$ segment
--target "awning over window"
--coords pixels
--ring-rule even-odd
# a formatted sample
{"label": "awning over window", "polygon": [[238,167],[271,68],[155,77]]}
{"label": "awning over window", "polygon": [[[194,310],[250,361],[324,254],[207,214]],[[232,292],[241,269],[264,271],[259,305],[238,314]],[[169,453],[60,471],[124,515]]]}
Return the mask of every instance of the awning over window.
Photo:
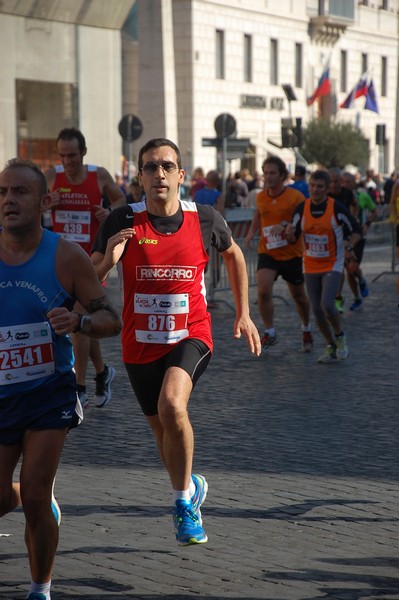
{"label": "awning over window", "polygon": [[2,0],[0,3],[0,12],[17,16],[88,26],[119,30],[122,28],[128,15],[136,0],[23,0]]}

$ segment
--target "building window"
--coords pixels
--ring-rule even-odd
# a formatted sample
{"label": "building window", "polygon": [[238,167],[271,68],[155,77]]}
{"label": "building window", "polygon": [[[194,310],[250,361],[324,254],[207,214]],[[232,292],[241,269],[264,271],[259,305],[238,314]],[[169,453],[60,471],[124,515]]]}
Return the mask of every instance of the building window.
{"label": "building window", "polygon": [[389,4],[388,0],[382,0],[382,2],[380,8],[384,10],[388,10],[389,8]]}
{"label": "building window", "polygon": [[[55,133],[66,127],[77,126],[79,121],[78,98],[78,89],[76,85],[69,83],[58,83],[30,80],[16,79],[16,104],[18,156],[35,162],[43,169],[47,169],[59,161],[55,148]],[[51,111],[49,111],[49,98],[51,98]]]}
{"label": "building window", "polygon": [[364,53],[362,53],[361,58],[361,74],[365,73],[368,69],[368,55]]}
{"label": "building window", "polygon": [[345,50],[341,50],[340,63],[340,91],[342,92],[346,92],[347,90],[347,51]]}
{"label": "building window", "polygon": [[244,82],[252,82],[252,36],[250,35],[244,34]]}
{"label": "building window", "polygon": [[278,41],[275,39],[271,39],[270,42],[270,81],[271,85],[278,85]]}
{"label": "building window", "polygon": [[386,96],[387,94],[387,57],[382,56],[384,57],[381,57],[381,96]]}
{"label": "building window", "polygon": [[328,5],[328,14],[331,16],[341,17],[347,19],[354,20],[354,15],[355,11],[354,0],[329,0]]}
{"label": "building window", "polygon": [[303,59],[303,49],[302,44],[296,42],[295,47],[295,86],[299,88],[303,88],[303,75],[302,71]]}
{"label": "building window", "polygon": [[224,31],[220,30],[216,30],[216,79],[225,79],[225,67],[224,44]]}

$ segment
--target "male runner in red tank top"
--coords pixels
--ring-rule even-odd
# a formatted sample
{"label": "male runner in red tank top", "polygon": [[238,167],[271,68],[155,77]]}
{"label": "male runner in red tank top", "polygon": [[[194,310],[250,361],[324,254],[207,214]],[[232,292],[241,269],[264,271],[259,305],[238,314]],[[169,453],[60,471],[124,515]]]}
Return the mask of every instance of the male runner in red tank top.
{"label": "male runner in red tank top", "polygon": [[[84,135],[76,128],[67,128],[60,131],[56,142],[61,164],[48,170],[45,174],[52,197],[51,207],[53,226],[53,231],[58,232],[64,238],[79,243],[90,256],[92,245],[101,222],[109,215],[109,209],[102,207],[102,199],[105,195],[110,201],[111,209],[126,203],[124,195],[107,170],[103,167],[82,164],[87,151]],[[104,363],[99,341],[78,333],[73,335],[73,343],[75,358],[75,367],[80,401],[83,407],[87,406],[89,400],[86,389],[86,373],[89,356],[96,371],[95,406],[104,407],[111,399],[111,383],[115,376],[115,368]],[[77,307],[80,312],[84,311],[82,307]]]}
{"label": "male runner in red tank top", "polygon": [[208,365],[212,351],[211,318],[207,309],[204,273],[210,246],[215,247],[223,257],[236,304],[235,337],[245,336],[251,352],[259,355],[261,350],[258,332],[249,315],[248,282],[244,257],[221,214],[211,206],[179,200],[179,188],[184,180],[180,151],[171,140],[156,138],[146,143],[139,152],[139,176],[146,195],[146,202],[131,204],[113,211],[102,226],[94,244],[92,259],[101,281],[117,263],[124,294],[122,347],[123,359],[132,387],[156,439],[160,456],[166,466],[173,489],[174,507],[173,514],[177,540],[180,545],[201,544],[208,540],[203,527],[200,507],[205,499],[208,486],[204,476],[192,474],[194,446],[194,436],[188,413],[188,402],[194,386]]}

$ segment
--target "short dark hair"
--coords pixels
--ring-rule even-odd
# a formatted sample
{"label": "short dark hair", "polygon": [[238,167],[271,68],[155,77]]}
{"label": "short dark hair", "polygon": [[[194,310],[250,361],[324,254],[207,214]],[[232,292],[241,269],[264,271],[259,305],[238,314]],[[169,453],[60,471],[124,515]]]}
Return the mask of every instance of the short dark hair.
{"label": "short dark hair", "polygon": [[301,176],[305,176],[306,174],[306,167],[302,165],[297,165],[295,168],[295,175]]}
{"label": "short dark hair", "polygon": [[353,173],[349,172],[350,171],[346,171],[342,173],[342,177],[344,177],[349,178],[352,182],[356,180],[356,179]]}
{"label": "short dark hair", "polygon": [[130,186],[136,186],[141,187],[141,185],[138,177],[136,176],[132,178],[130,182]]}
{"label": "short dark hair", "polygon": [[148,151],[153,148],[158,148],[164,146],[169,146],[174,150],[176,154],[177,164],[180,170],[181,166],[181,156],[180,151],[177,145],[172,141],[168,139],[164,138],[154,138],[150,140],[140,149],[138,159],[138,167],[141,172],[143,165],[143,155]]}
{"label": "short dark hair", "polygon": [[24,168],[30,169],[36,176],[38,180],[39,184],[39,191],[41,197],[48,193],[48,187],[47,182],[45,176],[39,167],[34,163],[30,161],[20,158],[13,158],[8,160],[5,166],[3,171],[11,169]]}
{"label": "short dark hair", "polygon": [[81,131],[73,127],[71,128],[65,128],[60,131],[57,138],[56,143],[60,140],[68,140],[77,139],[80,151],[83,153],[87,150],[86,146],[86,142],[84,137]]}
{"label": "short dark hair", "polygon": [[262,171],[265,165],[270,164],[277,166],[280,175],[287,179],[288,175],[288,171],[285,162],[280,158],[278,156],[272,155],[273,156],[268,156],[263,162],[262,167]]}
{"label": "short dark hair", "polygon": [[326,187],[329,187],[330,181],[330,177],[328,172],[324,170],[320,169],[313,171],[310,176],[310,180],[322,180],[326,183]]}
{"label": "short dark hair", "polygon": [[339,167],[332,167],[328,169],[328,171],[329,175],[333,175],[338,177],[339,179],[342,175],[342,169]]}

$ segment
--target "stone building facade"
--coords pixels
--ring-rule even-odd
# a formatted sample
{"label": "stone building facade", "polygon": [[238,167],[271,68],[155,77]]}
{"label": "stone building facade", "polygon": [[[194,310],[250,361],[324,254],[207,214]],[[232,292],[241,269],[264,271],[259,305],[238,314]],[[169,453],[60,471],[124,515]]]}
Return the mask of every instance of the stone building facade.
{"label": "stone building facade", "polygon": [[[311,118],[323,114],[337,121],[349,121],[358,126],[369,140],[370,166],[385,172],[392,170],[399,160],[396,134],[398,86],[398,0],[378,1],[332,0],[154,0],[141,0],[137,9],[137,39],[130,47],[135,56],[133,95],[123,96],[124,110],[139,115],[143,123],[143,134],[146,139],[161,134],[178,141],[186,168],[190,171],[195,166],[214,167],[217,149],[203,145],[203,138],[216,138],[214,123],[217,116],[226,113],[234,117],[237,127],[237,138],[251,140],[244,154],[232,151],[229,164],[233,170],[244,163],[257,170],[268,152],[279,153],[291,166],[299,159],[293,151],[277,148],[281,143],[281,122],[283,118],[302,119],[303,126]],[[365,98],[358,98],[351,109],[339,109],[339,105],[366,70],[374,82],[380,114],[364,109]],[[307,99],[313,92],[327,62],[330,66],[332,101],[328,104],[325,99],[308,107]],[[385,142],[383,147],[376,145],[376,125],[385,125]],[[296,100],[289,102],[282,84],[291,84]],[[129,72],[124,74],[124,82],[128,84]]]}
{"label": "stone building facade", "polygon": [[[291,168],[301,158],[296,151],[280,147],[282,119],[302,120],[304,126],[313,117],[320,115],[358,125],[369,141],[371,167],[387,173],[399,166],[398,117],[398,0],[99,0],[39,1],[35,2],[2,2],[0,9],[0,29],[3,45],[0,67],[2,90],[0,97],[0,163],[20,152],[44,165],[54,160],[54,139],[62,126],[76,125],[85,133],[89,150],[88,161],[106,166],[111,171],[121,170],[121,154],[129,152],[134,161],[142,143],[153,136],[166,136],[178,142],[188,174],[199,164],[206,169],[220,166],[223,156],[226,169],[235,170],[243,166],[258,171],[265,156],[271,152],[281,155]],[[338,107],[365,70],[374,82],[380,113],[364,109],[364,97],[357,99],[350,110]],[[211,145],[216,135],[215,120],[221,114],[230,114],[236,125],[236,143],[221,149]],[[119,120],[126,114],[134,114],[142,123],[142,135],[130,144],[123,143],[118,131]],[[314,91],[328,61],[333,96],[308,106],[307,99]],[[376,144],[377,125],[385,131],[383,144]],[[285,84],[290,85],[295,99],[288,101]]]}

